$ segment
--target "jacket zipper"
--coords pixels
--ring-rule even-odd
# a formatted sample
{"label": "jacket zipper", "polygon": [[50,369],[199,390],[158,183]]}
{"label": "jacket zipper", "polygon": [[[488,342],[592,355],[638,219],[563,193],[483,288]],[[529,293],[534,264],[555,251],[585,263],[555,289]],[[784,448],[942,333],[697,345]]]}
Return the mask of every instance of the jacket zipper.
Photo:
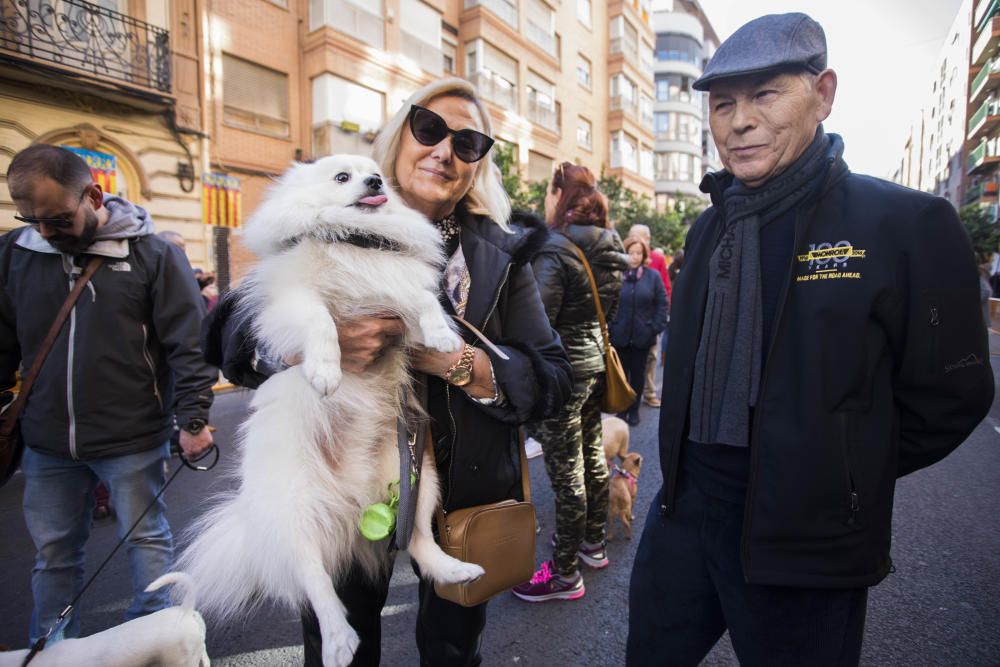
{"label": "jacket zipper", "polygon": [[[757,474],[759,459],[758,449],[760,424],[761,421],[756,413],[764,396],[772,364],[767,362],[763,371],[759,388],[757,404],[755,408],[752,432],[750,439],[751,458],[744,513],[744,523],[740,543],[740,551],[745,580],[749,583],[750,559],[748,538],[752,521],[752,493]],[[775,320],[772,339],[768,347],[767,361],[773,361],[772,355],[782,331],[781,324],[786,307],[791,284],[794,282],[795,261],[800,242],[799,231],[799,221],[804,214],[800,211],[796,216],[796,227],[792,254],[789,264],[785,283],[782,290],[779,309]]]}
{"label": "jacket zipper", "polygon": [[[75,303],[70,313],[70,325],[68,339],[67,366],[67,400],[68,422],[68,441],[71,458],[78,461],[74,404],[73,370],[74,366],[74,345],[76,322],[76,307]],[[76,280],[71,277],[69,281],[70,292],[74,288]]]}
{"label": "jacket zipper", "polygon": [[[453,487],[452,482],[455,451],[457,444],[457,428],[454,416],[452,412],[450,390],[451,386],[446,383],[446,398],[447,408],[451,425],[452,445],[452,454],[449,461],[448,476],[448,490],[447,497],[442,502],[442,510],[445,515],[444,508],[450,499]],[[486,324],[492,316],[497,306],[502,291],[508,279],[512,264],[508,263],[506,267],[504,275],[495,293],[492,304],[481,324],[479,328],[484,329]]]}
{"label": "jacket zipper", "polygon": [[142,324],[143,341],[142,346],[143,356],[150,371],[153,385],[153,393],[157,400],[161,411],[163,410],[163,404],[161,395],[158,388],[155,367],[154,363],[147,347],[148,337],[148,328],[146,324]]}
{"label": "jacket zipper", "polygon": [[931,346],[929,364],[929,371],[931,375],[934,375],[938,369],[938,358],[940,314],[939,308],[935,305],[931,305],[929,309],[930,338]]}
{"label": "jacket zipper", "polygon": [[844,458],[844,466],[848,490],[848,499],[849,515],[846,521],[846,525],[850,526],[854,526],[857,520],[857,515],[860,509],[860,501],[853,476],[850,460],[850,442],[849,417],[847,413],[840,413],[841,429],[841,436],[842,454]]}

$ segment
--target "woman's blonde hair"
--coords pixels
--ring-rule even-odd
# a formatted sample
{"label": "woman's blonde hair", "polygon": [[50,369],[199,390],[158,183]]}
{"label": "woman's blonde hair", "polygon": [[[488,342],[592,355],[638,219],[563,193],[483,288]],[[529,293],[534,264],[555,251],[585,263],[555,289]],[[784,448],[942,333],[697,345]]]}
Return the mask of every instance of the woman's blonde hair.
{"label": "woman's blonde hair", "polygon": [[[458,97],[470,101],[478,111],[483,132],[492,137],[492,126],[489,114],[472,84],[463,79],[451,77],[435,81],[419,89],[408,98],[400,109],[386,123],[379,132],[373,147],[373,158],[380,166],[384,176],[393,186],[398,188],[395,177],[396,162],[403,132],[407,131],[407,122],[411,105],[427,106],[433,99],[444,96]],[[488,154],[476,164],[476,171],[471,188],[463,199],[467,210],[471,213],[488,216],[504,230],[511,231],[508,225],[511,209],[510,200],[502,185],[500,170]]]}

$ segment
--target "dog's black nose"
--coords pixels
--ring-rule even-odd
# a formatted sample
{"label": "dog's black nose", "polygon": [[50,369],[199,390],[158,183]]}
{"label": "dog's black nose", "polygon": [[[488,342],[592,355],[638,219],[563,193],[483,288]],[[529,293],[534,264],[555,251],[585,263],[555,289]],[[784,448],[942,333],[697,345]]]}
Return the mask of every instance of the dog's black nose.
{"label": "dog's black nose", "polygon": [[375,175],[371,175],[364,180],[364,182],[370,191],[374,193],[381,193],[383,186],[383,182],[380,176]]}

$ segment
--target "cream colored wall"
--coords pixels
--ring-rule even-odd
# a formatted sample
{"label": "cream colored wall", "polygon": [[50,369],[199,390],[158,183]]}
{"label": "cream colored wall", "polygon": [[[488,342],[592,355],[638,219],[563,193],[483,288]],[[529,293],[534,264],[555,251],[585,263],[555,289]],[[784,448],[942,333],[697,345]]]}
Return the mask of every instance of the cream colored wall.
{"label": "cream colored wall", "polygon": [[[173,230],[185,236],[188,255],[193,264],[206,267],[209,262],[208,231],[201,223],[201,183],[197,179],[191,192],[183,192],[176,176],[178,161],[186,161],[186,155],[167,129],[160,115],[121,112],[114,104],[76,98],[81,104],[72,106],[70,97],[50,91],[39,91],[8,82],[0,82],[0,173],[0,231],[10,230],[19,224],[13,218],[15,211],[6,183],[6,170],[14,154],[40,139],[50,137],[53,142],[88,147],[88,137],[96,142],[91,149],[116,154],[119,164],[119,176],[129,180],[129,199],[149,210],[158,231]],[[197,154],[197,143],[191,143],[191,151]],[[143,192],[143,180],[149,189]]]}

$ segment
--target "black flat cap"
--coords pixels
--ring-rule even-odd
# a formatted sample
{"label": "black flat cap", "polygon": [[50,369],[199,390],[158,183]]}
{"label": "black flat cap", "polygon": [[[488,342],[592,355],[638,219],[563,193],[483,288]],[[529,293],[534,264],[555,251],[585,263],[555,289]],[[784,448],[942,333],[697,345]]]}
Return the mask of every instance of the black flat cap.
{"label": "black flat cap", "polygon": [[702,75],[692,84],[696,90],[707,91],[713,81],[721,79],[775,70],[800,68],[817,74],[826,68],[827,52],[825,33],[819,23],[803,13],[788,13],[762,16],[745,24],[722,43],[707,65]]}

